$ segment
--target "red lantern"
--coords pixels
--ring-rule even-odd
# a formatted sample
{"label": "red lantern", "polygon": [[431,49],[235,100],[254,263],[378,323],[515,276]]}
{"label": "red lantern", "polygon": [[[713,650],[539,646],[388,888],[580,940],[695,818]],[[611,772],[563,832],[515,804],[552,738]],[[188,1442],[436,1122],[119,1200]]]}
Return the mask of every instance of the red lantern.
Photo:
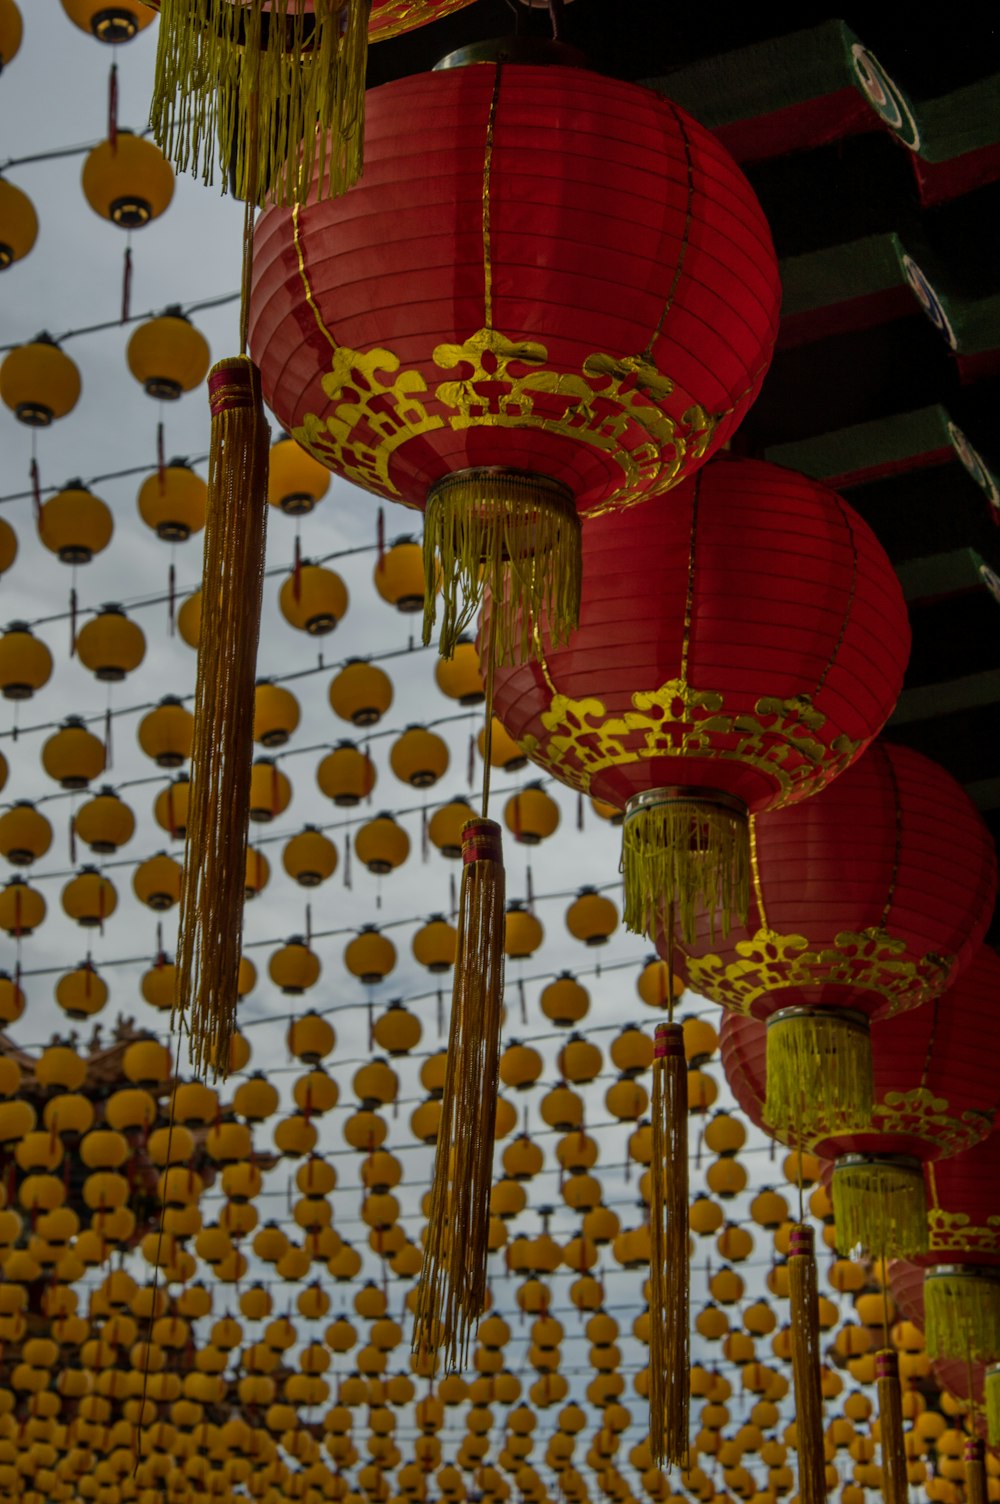
{"label": "red lantern", "polygon": [[869,1023],[930,1002],[961,974],[978,947],[992,911],[996,888],[996,859],[988,831],[965,792],[943,769],[914,751],[880,742],[831,786],[798,809],[772,812],[752,821],[753,894],[747,927],[716,945],[707,916],[701,919],[684,965],[688,985],[727,1008],[767,1022],[767,1094],[764,1118],[777,1135],[804,1138],[867,1129],[873,1109]]}
{"label": "red lantern", "polygon": [[747,814],[803,800],[832,779],[859,755],[889,715],[900,687],[910,641],[905,605],[888,559],[868,527],[842,499],[813,480],[763,462],[721,456],[670,496],[590,523],[584,533],[584,591],[579,629],[564,648],[540,633],[537,663],[496,670],[495,711],[507,730],[531,757],[563,783],[624,810],[625,923],[653,934],[672,908],[685,938],[694,939],[696,909],[728,918],[747,914],[749,872]]}
{"label": "red lantern", "polygon": [[[818,1124],[805,1142],[794,1144],[833,1162],[832,1191],[839,1251],[846,1254],[859,1245],[876,1257],[905,1257],[927,1248],[927,1210],[923,1185],[923,1165],[965,1151],[991,1133],[1000,1077],[1000,1034],[995,1025],[1000,997],[1000,956],[984,945],[953,986],[915,1011],[874,1023],[871,1030],[875,1106],[869,1128],[854,1133],[830,1131]],[[721,1030],[721,1055],[727,1078],[740,1106],[755,1124],[763,1126],[767,1026],[757,1018],[729,1013]]]}
{"label": "red lantern", "polygon": [[[530,652],[533,620],[544,613],[557,637],[575,623],[579,588],[579,518],[636,503],[683,480],[729,437],[754,399],[770,360],[778,318],[779,286],[768,226],[748,182],[714,136],[669,101],[646,89],[572,67],[502,63],[452,68],[398,80],[368,93],[364,178],[343,198],[265,211],[256,227],[249,339],[269,404],[295,438],[330,469],[377,495],[426,511],[425,556],[430,587],[441,554],[445,655],[481,600],[484,580],[510,599],[491,639],[501,657]],[[435,590],[426,589],[426,635],[433,620]]]}

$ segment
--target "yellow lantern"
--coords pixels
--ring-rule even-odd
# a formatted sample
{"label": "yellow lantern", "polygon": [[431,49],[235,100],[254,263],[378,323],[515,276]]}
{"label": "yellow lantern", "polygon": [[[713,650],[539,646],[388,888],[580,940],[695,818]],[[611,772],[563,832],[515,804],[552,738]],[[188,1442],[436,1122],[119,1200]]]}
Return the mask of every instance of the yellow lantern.
{"label": "yellow lantern", "polygon": [[58,1005],[72,1019],[81,1020],[100,1012],[106,1004],[109,994],[107,983],[101,978],[92,962],[86,961],[74,970],[64,974],[56,983],[55,998]]}
{"label": "yellow lantern", "polygon": [[[527,765],[528,758],[502,725],[494,716],[492,722],[490,748],[490,765],[509,774],[518,771]],[[486,756],[486,730],[485,725],[480,731],[477,738],[477,745],[481,758]]]}
{"label": "yellow lantern", "polygon": [[560,819],[559,805],[546,793],[541,782],[535,782],[527,785],[518,793],[510,797],[504,807],[504,823],[520,843],[531,845],[536,845],[553,834],[558,827]]}
{"label": "yellow lantern", "polygon": [[358,1070],[353,1077],[353,1088],[365,1111],[371,1111],[394,1102],[398,1093],[399,1082],[396,1074],[383,1059],[375,1058]]}
{"label": "yellow lantern", "polygon": [[305,560],[282,583],[279,593],[279,607],[284,618],[292,627],[312,635],[326,635],[333,631],[348,609],[349,599],[346,587],[340,576],[333,571]]}
{"label": "yellow lantern", "polygon": [[254,899],[268,884],[270,877],[270,864],[261,850],[249,844],[246,855],[245,870],[244,895],[247,901]]}
{"label": "yellow lantern", "polygon": [[24,622],[14,622],[7,627],[0,638],[0,691],[5,699],[19,701],[29,699],[46,684],[51,676],[53,664],[51,652],[43,641],[35,637]]}
{"label": "yellow lantern", "polygon": [[107,140],[92,149],[86,157],[81,176],[84,195],[94,212],[124,229],[139,229],[164,212],[174,195],[174,173],[163,153],[150,141],[119,128],[115,143]]}
{"label": "yellow lantern", "polygon": [[577,896],[566,912],[566,923],[571,935],[591,947],[605,944],[617,927],[619,918],[617,909],[613,902],[590,887],[580,888]]}
{"label": "yellow lantern", "polygon": [[543,989],[539,999],[541,1010],[546,1017],[561,1027],[570,1027],[583,1019],[589,1010],[590,1004],[589,992],[569,971],[563,971]]}
{"label": "yellow lantern", "polygon": [[271,446],[268,477],[268,502],[290,516],[301,516],[310,513],[330,488],[331,473],[310,455],[293,439],[283,432]]}
{"label": "yellow lantern", "polygon": [[557,1065],[565,1080],[577,1085],[585,1084],[596,1079],[603,1067],[603,1056],[599,1047],[578,1033],[573,1033],[559,1052],[557,1059]]}
{"label": "yellow lantern", "polygon": [[111,510],[103,500],[94,494],[78,479],[73,479],[42,504],[38,519],[38,533],[41,542],[63,562],[72,565],[85,564],[107,547],[113,535],[114,525]]}
{"label": "yellow lantern", "polygon": [[193,649],[197,649],[200,642],[201,620],[201,590],[197,589],[182,602],[177,613],[177,630],[182,640]]}
{"label": "yellow lantern", "polygon": [[374,925],[364,925],[355,936],[344,947],[344,966],[367,987],[375,987],[395,968],[395,947],[387,935],[383,935]]}
{"label": "yellow lantern", "polygon": [[457,930],[442,914],[434,914],[414,935],[412,941],[413,955],[418,962],[433,974],[442,974],[450,970],[454,964],[457,945]]}
{"label": "yellow lantern", "polygon": [[331,1023],[316,1012],[309,1012],[295,1019],[290,1023],[286,1041],[289,1052],[304,1063],[314,1065],[331,1053],[335,1047],[336,1035]]}
{"label": "yellow lantern", "polygon": [[513,1041],[501,1054],[499,1065],[499,1075],[502,1083],[516,1090],[527,1090],[539,1079],[543,1066],[542,1056],[532,1047]]}
{"label": "yellow lantern", "polygon": [[184,541],[204,528],[207,503],[207,484],[186,461],[174,457],[167,465],[148,476],[139,489],[137,500],[139,515],[161,540],[173,543]]}
{"label": "yellow lantern", "polygon": [[[9,1025],[17,1022],[24,1012],[25,996],[23,991],[7,972],[0,972],[0,1024]],[[0,1096],[7,1094],[0,1088]]]}
{"label": "yellow lantern", "polygon": [[[4,518],[0,518],[0,575],[6,573],[12,566],[17,556],[18,548],[17,534],[14,529]],[[4,182],[0,178],[0,205],[2,207]],[[0,256],[4,248],[0,240]],[[0,235],[4,234],[2,228],[0,228]]]}
{"label": "yellow lantern", "polygon": [[186,836],[190,791],[190,782],[187,773],[181,773],[161,790],[154,800],[153,811],[156,823],[169,834],[172,839],[182,839]]}
{"label": "yellow lantern", "polygon": [[448,859],[458,859],[461,855],[461,840],[463,827],[473,815],[472,807],[467,800],[459,797],[440,807],[431,815],[427,828],[429,841]]}
{"label": "yellow lantern", "polygon": [[422,1036],[422,1027],[419,1019],[397,999],[376,1019],[373,1028],[374,1042],[390,1056],[399,1056],[409,1053],[419,1044]]}
{"label": "yellow lantern", "polygon": [[109,787],[102,787],[95,796],[82,805],[76,812],[73,823],[76,836],[95,852],[104,855],[113,853],[130,840],[135,832],[135,816],[130,807]]}
{"label": "yellow lantern", "polygon": [[403,782],[417,788],[431,787],[447,770],[450,758],[447,745],[441,737],[422,726],[410,725],[394,742],[390,750],[390,765],[395,775]]}
{"label": "yellow lantern", "polygon": [[653,1060],[653,1043],[650,1037],[638,1028],[630,1026],[622,1030],[612,1042],[610,1049],[611,1060],[622,1075],[629,1077],[633,1077],[650,1068]]}
{"label": "yellow lantern", "polygon": [[0,178],[0,271],[28,255],[36,242],[38,231],[38,220],[33,204],[27,194],[5,179]]}
{"label": "yellow lantern", "polygon": [[20,421],[31,427],[48,427],[53,421],[65,416],[75,407],[81,392],[81,380],[79,371],[75,364],[47,334],[39,334],[34,340],[10,350],[0,366],[0,397]]}
{"label": "yellow lantern", "polygon": [[381,598],[405,615],[423,611],[425,591],[425,577],[422,546],[410,536],[403,536],[393,541],[389,549],[381,556],[376,564],[373,576],[375,587]]}
{"label": "yellow lantern", "polygon": [[284,745],[297,728],[300,720],[300,707],[297,699],[290,691],[268,679],[261,679],[256,682],[253,732],[254,740],[270,748]]}
{"label": "yellow lantern", "polygon": [[377,775],[375,767],[368,755],[350,741],[342,741],[320,761],[316,771],[317,783],[322,793],[340,807],[354,807],[374,790]]}
{"label": "yellow lantern", "polygon": [[465,706],[481,704],[485,698],[478,651],[475,642],[465,633],[457,638],[452,656],[448,658],[438,657],[434,672],[438,688],[446,696]]}
{"label": "yellow lantern", "polygon": [[182,869],[179,863],[165,853],[161,852],[139,864],[133,875],[133,889],[138,900],[157,912],[165,912],[180,900]]}
{"label": "yellow lantern", "polygon": [[504,953],[508,958],[516,960],[526,959],[539,949],[544,939],[544,931],[540,921],[523,903],[512,901],[506,906],[504,940]]}
{"label": "yellow lantern", "polygon": [[319,979],[321,968],[320,960],[301,936],[293,936],[270,957],[268,965],[269,975],[276,986],[283,992],[290,995],[299,995],[315,984]]}
{"label": "yellow lantern", "polygon": [[333,875],[337,867],[338,857],[335,845],[313,825],[306,825],[300,833],[289,840],[283,850],[282,860],[286,871],[299,885],[309,888],[316,887]]}
{"label": "yellow lantern", "polygon": [[117,682],[122,680],[142,662],[146,651],[145,637],[140,627],[128,619],[123,609],[118,604],[105,604],[97,615],[93,617],[80,629],[76,639],[76,652],[82,664],[94,673],[97,679],[104,682]]}
{"label": "yellow lantern", "polygon": [[164,310],[163,314],[138,325],[131,335],[126,350],[126,360],[131,373],[149,395],[159,400],[174,400],[201,384],[207,373],[210,360],[210,351],[206,340],[178,305],[172,305]]}
{"label": "yellow lantern", "polygon": [[330,706],[338,716],[359,726],[369,726],[377,723],[389,708],[393,698],[392,682],[386,673],[374,664],[362,659],[349,659],[331,682],[329,688]]}
{"label": "yellow lantern", "polygon": [[14,866],[28,866],[49,850],[52,838],[52,828],[50,822],[28,800],[14,802],[0,817],[0,854]]}
{"label": "yellow lantern", "polygon": [[257,758],[251,767],[250,792],[250,819],[260,823],[268,823],[286,810],[292,798],[292,788],[290,780],[271,758]]}
{"label": "yellow lantern", "polygon": [[140,720],[137,736],[142,751],[160,767],[172,769],[180,766],[190,758],[193,740],[193,715],[175,696],[166,696]]}
{"label": "yellow lantern", "polygon": [[154,18],[154,12],[140,0],[114,0],[110,4],[105,0],[62,0],[63,10],[76,25],[107,45],[115,45],[126,42],[151,23]]}
{"label": "yellow lantern", "polygon": [[0,929],[15,938],[30,935],[44,920],[47,910],[43,896],[25,882],[23,878],[16,877],[9,880],[0,893]]}
{"label": "yellow lantern", "polygon": [[410,850],[410,837],[389,812],[383,812],[357,829],[354,844],[355,856],[373,874],[386,875],[407,860]]}
{"label": "yellow lantern", "polygon": [[67,790],[83,788],[104,770],[106,754],[104,744],[86,728],[80,716],[69,716],[61,724],[60,729],[47,739],[42,748],[42,761],[45,772]]}

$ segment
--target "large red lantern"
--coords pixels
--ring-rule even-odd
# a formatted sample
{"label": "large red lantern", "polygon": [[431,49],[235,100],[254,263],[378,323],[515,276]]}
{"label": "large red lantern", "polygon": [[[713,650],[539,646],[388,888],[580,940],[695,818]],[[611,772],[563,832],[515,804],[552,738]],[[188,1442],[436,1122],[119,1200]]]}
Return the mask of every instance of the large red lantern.
{"label": "large red lantern", "polygon": [[749,876],[747,814],[797,802],[821,788],[857,758],[888,717],[900,687],[910,644],[905,604],[887,557],[868,527],[842,499],[815,481],[764,462],[721,456],[665,498],[596,520],[584,529],[584,587],[579,630],[561,647],[540,631],[535,662],[497,669],[495,712],[523,750],[561,782],[624,810],[625,923],[653,935],[671,910],[687,940],[695,939],[697,913],[721,914],[723,930],[747,912]]}
{"label": "large red lantern", "polygon": [[925,1330],[926,1348],[932,1359],[996,1363],[1000,1354],[1000,1115],[996,1117],[991,1135],[958,1157],[925,1167],[928,1206],[929,1244],[927,1252],[908,1260],[896,1260],[891,1267],[892,1291],[905,1315]]}
{"label": "large red lantern", "polygon": [[996,888],[996,860],[990,835],[967,795],[943,769],[915,751],[879,742],[835,782],[800,808],[763,814],[751,823],[752,892],[748,925],[717,944],[707,915],[701,918],[684,964],[688,985],[727,1008],[767,1022],[767,1090],[764,1119],[777,1134],[805,1137],[867,1129],[873,1109],[869,1023],[928,1003],[959,977],[978,947],[992,911]]}
{"label": "large red lantern", "polygon": [[[1000,1078],[1000,1030],[996,1029],[1000,999],[1000,956],[983,945],[954,985],[913,1012],[876,1022],[871,1028],[875,1104],[870,1125],[862,1131],[839,1132],[816,1122],[805,1142],[795,1144],[833,1162],[832,1193],[839,1251],[846,1254],[859,1245],[871,1256],[905,1258],[928,1248],[927,1207],[924,1195],[923,1165],[961,1153],[991,1134]],[[754,1017],[728,1013],[721,1031],[721,1059],[736,1100],[754,1123],[763,1127],[767,1025]]]}
{"label": "large red lantern", "polygon": [[544,613],[557,639],[575,623],[579,597],[579,520],[656,496],[692,473],[736,428],[758,391],[771,357],[779,309],[777,267],[766,220],[746,179],[715,137],[674,104],[649,90],[569,66],[496,62],[450,68],[389,83],[368,94],[364,178],[342,198],[264,211],[255,232],[250,342],[269,405],[300,444],[334,472],[380,496],[426,512],[425,553],[429,579],[441,557],[444,653],[474,615],[485,583],[510,599],[491,635],[497,655],[518,657],[531,649],[534,622]]}

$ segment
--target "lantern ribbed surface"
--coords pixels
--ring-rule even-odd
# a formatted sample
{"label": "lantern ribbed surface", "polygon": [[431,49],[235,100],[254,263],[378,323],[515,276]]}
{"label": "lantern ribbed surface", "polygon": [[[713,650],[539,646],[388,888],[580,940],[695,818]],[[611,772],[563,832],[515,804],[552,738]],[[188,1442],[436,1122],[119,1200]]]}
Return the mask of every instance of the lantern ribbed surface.
{"label": "lantern ribbed surface", "polygon": [[404,78],[368,93],[364,179],[340,199],[262,213],[256,234],[249,340],[269,404],[289,431],[324,464],[378,494],[422,507],[430,487],[453,472],[490,465],[547,477],[570,490],[581,513],[640,499],[693,469],[732,432],[755,396],[770,359],[780,299],[776,263],[767,224],[746,178],[714,137],[677,107],[648,90],[571,67],[484,64]]}

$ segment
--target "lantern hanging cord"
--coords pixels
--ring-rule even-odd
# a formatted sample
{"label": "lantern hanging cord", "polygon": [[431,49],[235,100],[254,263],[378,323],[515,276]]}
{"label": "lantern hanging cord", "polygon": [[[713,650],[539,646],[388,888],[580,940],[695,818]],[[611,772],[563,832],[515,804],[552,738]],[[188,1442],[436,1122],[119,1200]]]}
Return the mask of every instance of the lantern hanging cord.
{"label": "lantern hanging cord", "polygon": [[[61,345],[70,340],[96,333],[119,329],[123,326],[145,322],[164,315],[166,309],[152,309],[142,313],[129,315],[126,319],[114,318],[64,331],[54,337],[56,344]],[[172,309],[179,308],[185,317],[197,312],[228,305],[239,300],[240,292],[231,292],[188,303],[167,305]],[[8,353],[20,347],[18,342],[0,345],[0,354]]]}

